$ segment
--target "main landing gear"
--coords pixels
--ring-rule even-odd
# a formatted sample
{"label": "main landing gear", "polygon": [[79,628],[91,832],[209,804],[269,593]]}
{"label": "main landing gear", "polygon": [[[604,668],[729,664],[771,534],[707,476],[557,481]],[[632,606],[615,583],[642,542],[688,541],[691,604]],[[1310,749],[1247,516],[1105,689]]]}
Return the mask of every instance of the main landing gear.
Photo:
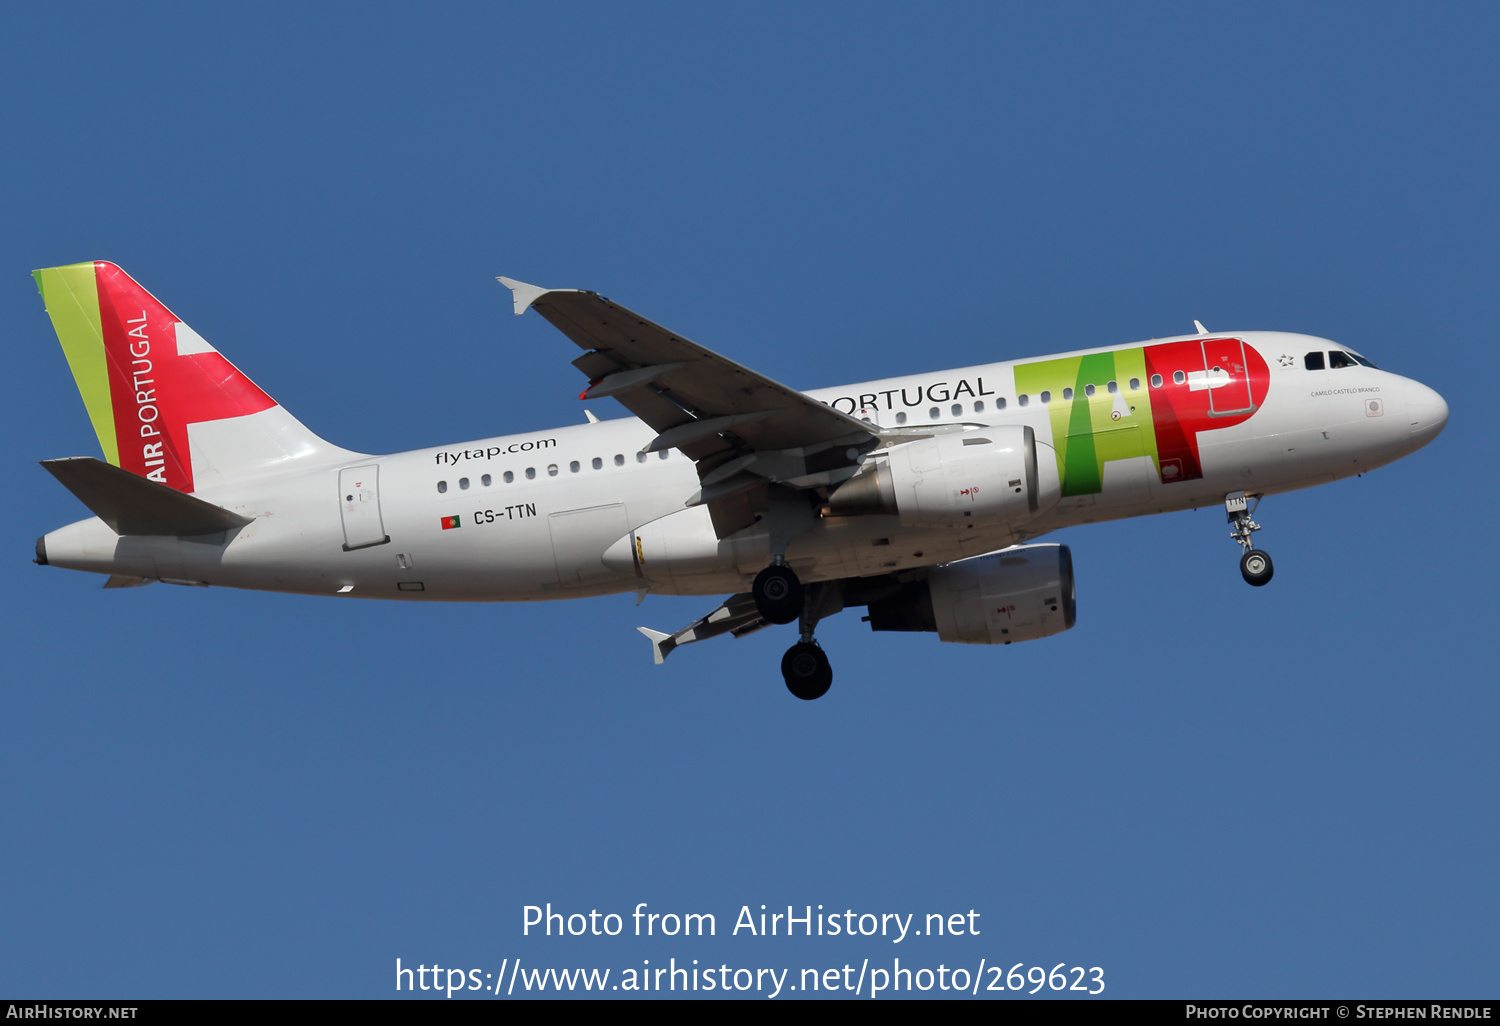
{"label": "main landing gear", "polygon": [[1240,544],[1244,551],[1240,561],[1240,571],[1245,581],[1252,586],[1261,587],[1271,581],[1274,571],[1272,560],[1268,553],[1252,547],[1252,534],[1262,528],[1252,518],[1261,498],[1260,494],[1253,496],[1254,505],[1250,505],[1244,492],[1233,492],[1225,496],[1225,507],[1228,521],[1231,526],[1231,538]]}
{"label": "main landing gear", "polygon": [[810,701],[821,697],[829,690],[832,680],[831,665],[826,655],[816,642],[810,640],[797,642],[784,654],[781,665],[784,678],[789,691],[797,698]]}
{"label": "main landing gear", "polygon": [[774,624],[787,624],[797,619],[802,612],[804,604],[804,589],[795,572],[779,559],[776,563],[766,567],[756,577],[752,586],[752,596],[762,617]]}
{"label": "main landing gear", "polygon": [[781,664],[783,676],[789,691],[797,698],[810,701],[823,696],[830,688],[833,675],[829,659],[813,636],[818,620],[842,610],[842,592],[835,583],[819,583],[804,587],[793,570],[779,557],[777,562],[767,567],[758,574],[752,586],[752,597],[761,616],[772,623],[783,624],[798,620],[800,640],[786,651]]}

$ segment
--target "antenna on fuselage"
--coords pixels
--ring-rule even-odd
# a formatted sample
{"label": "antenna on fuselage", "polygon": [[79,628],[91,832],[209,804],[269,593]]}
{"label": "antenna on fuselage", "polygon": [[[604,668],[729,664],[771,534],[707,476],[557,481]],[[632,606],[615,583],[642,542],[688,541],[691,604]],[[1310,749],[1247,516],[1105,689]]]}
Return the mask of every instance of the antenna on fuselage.
{"label": "antenna on fuselage", "polygon": [[1195,319],[1193,322],[1198,334],[1201,335],[1205,335],[1210,333],[1204,326],[1201,321]]}

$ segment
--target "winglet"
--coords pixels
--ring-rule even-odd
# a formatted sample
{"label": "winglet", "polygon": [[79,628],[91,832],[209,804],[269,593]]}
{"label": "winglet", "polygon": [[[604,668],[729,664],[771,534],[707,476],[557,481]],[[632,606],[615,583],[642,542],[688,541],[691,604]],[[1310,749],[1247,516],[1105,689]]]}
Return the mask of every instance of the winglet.
{"label": "winglet", "polygon": [[496,279],[513,292],[515,315],[521,315],[539,298],[551,290],[502,276]]}
{"label": "winglet", "polygon": [[638,627],[637,630],[651,642],[655,664],[659,665],[663,663],[666,654],[662,649],[662,643],[673,637],[669,634],[657,631],[644,627]]}

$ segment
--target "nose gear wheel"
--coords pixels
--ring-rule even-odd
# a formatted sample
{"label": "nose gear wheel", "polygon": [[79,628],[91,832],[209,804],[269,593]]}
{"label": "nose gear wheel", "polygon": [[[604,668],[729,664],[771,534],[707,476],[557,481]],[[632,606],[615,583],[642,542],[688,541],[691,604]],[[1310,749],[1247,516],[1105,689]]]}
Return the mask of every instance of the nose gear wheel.
{"label": "nose gear wheel", "polygon": [[1240,561],[1240,570],[1245,581],[1255,587],[1263,586],[1271,580],[1275,569],[1268,554],[1261,550],[1251,549],[1244,553]]}

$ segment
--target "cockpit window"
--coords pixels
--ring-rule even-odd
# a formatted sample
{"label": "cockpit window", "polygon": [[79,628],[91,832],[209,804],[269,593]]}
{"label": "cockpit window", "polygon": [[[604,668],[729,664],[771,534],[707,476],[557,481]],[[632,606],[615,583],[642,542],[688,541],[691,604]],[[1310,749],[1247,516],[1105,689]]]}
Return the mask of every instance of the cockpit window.
{"label": "cockpit window", "polygon": [[1361,365],[1374,369],[1379,369],[1374,363],[1361,355],[1348,350],[1348,355]]}
{"label": "cockpit window", "polygon": [[1321,370],[1325,369],[1325,362],[1323,352],[1319,351],[1306,354],[1304,361],[1306,369],[1311,370]]}
{"label": "cockpit window", "polygon": [[1352,358],[1342,351],[1334,350],[1328,352],[1329,362],[1330,369],[1338,369],[1357,366],[1356,362]]}

